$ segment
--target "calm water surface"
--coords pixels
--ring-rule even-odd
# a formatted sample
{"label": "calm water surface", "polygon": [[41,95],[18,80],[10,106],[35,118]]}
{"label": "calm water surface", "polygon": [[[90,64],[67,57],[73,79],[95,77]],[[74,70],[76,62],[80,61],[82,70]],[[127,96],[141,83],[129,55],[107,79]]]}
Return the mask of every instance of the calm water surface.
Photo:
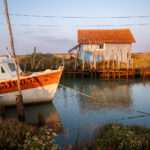
{"label": "calm water surface", "polygon": [[[61,145],[74,144],[80,132],[79,140],[83,139],[90,136],[94,129],[107,123],[112,123],[135,124],[150,127],[150,80],[119,80],[107,80],[105,81],[97,79],[92,80],[89,78],[80,79],[76,78],[77,79],[62,79],[61,84],[62,84],[72,89],[60,87],[58,89],[55,97],[53,103],[47,104],[35,105],[29,106],[25,106],[25,113],[27,122],[37,124],[37,112],[44,111],[45,122],[60,122],[61,126],[65,131],[65,135],[59,134],[56,139],[57,143]],[[8,108],[7,110],[6,117],[16,117],[17,115],[15,108]],[[87,97],[73,91],[71,89],[79,91],[88,95],[92,97],[92,98]]]}

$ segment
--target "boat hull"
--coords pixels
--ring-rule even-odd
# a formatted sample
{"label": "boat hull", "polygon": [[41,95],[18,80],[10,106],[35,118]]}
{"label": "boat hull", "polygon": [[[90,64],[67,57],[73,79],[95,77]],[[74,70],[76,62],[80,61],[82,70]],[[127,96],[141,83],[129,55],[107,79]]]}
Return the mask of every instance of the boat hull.
{"label": "boat hull", "polygon": [[[62,71],[57,71],[55,72],[48,73],[44,73],[41,75],[37,75],[26,77],[20,79],[21,86],[23,99],[23,103],[26,104],[30,104],[39,103],[48,102],[52,101],[54,97],[57,90],[58,86]],[[11,106],[16,105],[16,95],[18,95],[16,80],[8,80],[10,81],[0,82],[0,93],[1,97],[0,101],[3,105],[7,106]]]}

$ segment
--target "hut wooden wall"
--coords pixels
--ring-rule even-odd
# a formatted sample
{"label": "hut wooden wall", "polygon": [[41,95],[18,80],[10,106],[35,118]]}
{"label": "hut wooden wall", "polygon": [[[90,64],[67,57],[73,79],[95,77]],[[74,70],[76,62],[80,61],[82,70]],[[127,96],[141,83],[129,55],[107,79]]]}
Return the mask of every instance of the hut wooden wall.
{"label": "hut wooden wall", "polygon": [[[130,44],[116,44],[108,43],[104,43],[104,45],[102,49],[100,49],[100,44],[81,44],[80,47],[81,54],[80,55],[81,59],[85,58],[87,61],[93,61],[94,57],[94,56],[92,57],[90,56],[86,58],[84,55],[85,54],[86,56],[86,54],[93,55],[94,52],[98,55],[102,56],[103,60],[104,60],[108,61],[113,59],[119,62],[122,62],[127,63],[129,60],[131,52],[132,46],[132,44],[128,43]],[[88,59],[90,58],[90,60],[87,60]],[[85,53],[84,52],[85,50]]]}

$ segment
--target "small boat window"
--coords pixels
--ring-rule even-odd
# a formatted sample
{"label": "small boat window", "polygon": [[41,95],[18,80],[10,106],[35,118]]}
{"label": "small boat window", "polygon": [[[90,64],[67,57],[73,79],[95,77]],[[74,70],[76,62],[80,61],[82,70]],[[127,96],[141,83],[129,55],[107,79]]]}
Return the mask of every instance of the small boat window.
{"label": "small boat window", "polygon": [[9,68],[11,71],[11,72],[15,71],[15,68],[14,63],[8,63]]}
{"label": "small boat window", "polygon": [[3,67],[1,65],[1,73],[5,73],[5,71]]}

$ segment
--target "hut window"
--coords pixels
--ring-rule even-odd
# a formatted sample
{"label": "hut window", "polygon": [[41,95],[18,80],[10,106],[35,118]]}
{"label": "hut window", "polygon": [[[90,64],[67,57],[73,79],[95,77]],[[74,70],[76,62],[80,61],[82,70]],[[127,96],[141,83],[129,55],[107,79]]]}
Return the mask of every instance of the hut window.
{"label": "hut window", "polygon": [[11,71],[11,72],[15,71],[15,68],[14,63],[8,63],[9,68]]}
{"label": "hut window", "polygon": [[99,47],[99,49],[104,49],[104,44],[100,44]]}
{"label": "hut window", "polygon": [[3,67],[1,65],[1,73],[5,73],[5,71]]}

